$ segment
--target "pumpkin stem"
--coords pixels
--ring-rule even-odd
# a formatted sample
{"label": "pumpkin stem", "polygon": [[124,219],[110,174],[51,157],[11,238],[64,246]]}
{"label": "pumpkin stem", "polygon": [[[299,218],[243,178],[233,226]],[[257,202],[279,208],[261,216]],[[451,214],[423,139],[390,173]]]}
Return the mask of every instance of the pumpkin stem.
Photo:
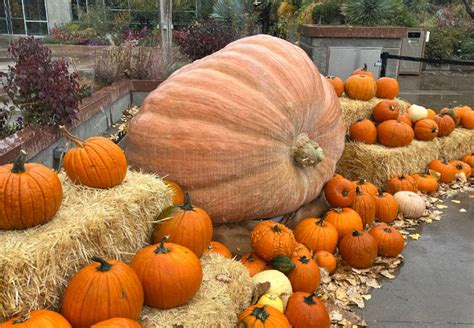
{"label": "pumpkin stem", "polygon": [[11,172],[14,173],[24,173],[25,171],[26,152],[24,150],[20,150],[19,154],[18,154],[13,163],[13,166]]}
{"label": "pumpkin stem", "polygon": [[252,312],[251,315],[255,317],[256,319],[257,320],[261,320],[259,321],[265,322],[268,317],[269,317],[269,313],[266,310],[266,305],[261,306],[263,307],[255,307]]}
{"label": "pumpkin stem", "polygon": [[254,262],[255,260],[253,256],[253,254],[251,254],[247,257],[247,261],[250,262]]}
{"label": "pumpkin stem", "polygon": [[352,236],[357,237],[361,236],[360,235],[360,232],[355,229],[353,229],[352,234]]}
{"label": "pumpkin stem", "polygon": [[310,261],[309,260],[304,254],[303,256],[299,258],[299,261],[304,264],[306,264]]}
{"label": "pumpkin stem", "polygon": [[309,305],[313,305],[317,303],[314,301],[314,297],[316,297],[317,296],[315,291],[313,292],[309,295],[306,297],[304,297],[304,302]]}
{"label": "pumpkin stem", "polygon": [[318,225],[322,227],[324,226],[324,222],[327,217],[327,212],[322,218],[318,218],[320,219],[315,223]]}
{"label": "pumpkin stem", "polygon": [[384,230],[384,232],[391,233],[391,229],[387,227],[387,228],[382,229]]}
{"label": "pumpkin stem", "polygon": [[67,139],[68,139],[74,142],[77,146],[82,147],[84,147],[86,141],[74,135],[66,129],[66,127],[62,125],[60,125],[59,128],[61,130],[65,133]]}
{"label": "pumpkin stem", "polygon": [[364,63],[364,65],[362,69],[362,71],[368,71],[368,67],[366,63]]}
{"label": "pumpkin stem", "polygon": [[97,262],[101,264],[97,269],[97,271],[104,272],[105,272],[109,271],[112,267],[112,265],[102,258],[95,256],[91,258],[93,262]]}
{"label": "pumpkin stem", "polygon": [[184,198],[184,204],[180,206],[181,209],[185,211],[192,211],[194,209],[191,202],[191,197],[189,193],[187,192],[186,191]]}
{"label": "pumpkin stem", "polygon": [[389,105],[389,109],[390,111],[394,111],[395,110],[395,106],[393,105]]}
{"label": "pumpkin stem", "polygon": [[293,150],[293,159],[299,164],[304,167],[315,166],[324,160],[325,156],[323,150],[315,140],[311,140],[306,133],[300,133],[297,137],[294,143]]}
{"label": "pumpkin stem", "polygon": [[335,208],[334,211],[338,213],[342,213],[343,211],[343,209],[339,207],[337,208]]}
{"label": "pumpkin stem", "polygon": [[362,192],[359,186],[356,186],[356,194],[357,196],[361,196],[362,194]]}
{"label": "pumpkin stem", "polygon": [[458,170],[462,170],[463,168],[463,166],[459,163],[457,164],[456,165],[456,169]]}
{"label": "pumpkin stem", "polygon": [[435,127],[433,127],[431,131],[433,133],[435,133],[439,130]]}
{"label": "pumpkin stem", "polygon": [[15,319],[12,321],[13,325],[18,324],[19,324],[23,323],[27,321],[31,318],[31,314],[30,313],[26,313],[28,314],[23,315],[16,319]]}
{"label": "pumpkin stem", "polygon": [[169,235],[165,235],[162,239],[159,245],[155,250],[155,254],[165,254],[169,252],[169,249],[163,244],[168,241],[169,237]]}
{"label": "pumpkin stem", "polygon": [[343,190],[342,192],[342,196],[344,197],[348,197],[346,196],[350,193],[346,190]]}
{"label": "pumpkin stem", "polygon": [[272,231],[276,233],[277,233],[281,232],[281,228],[276,224],[272,227]]}

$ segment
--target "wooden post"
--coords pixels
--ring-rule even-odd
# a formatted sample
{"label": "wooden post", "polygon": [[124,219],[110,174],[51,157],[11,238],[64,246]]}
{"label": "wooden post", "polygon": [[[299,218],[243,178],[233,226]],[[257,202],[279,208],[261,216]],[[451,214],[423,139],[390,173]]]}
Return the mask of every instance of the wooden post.
{"label": "wooden post", "polygon": [[161,41],[161,45],[163,53],[168,63],[171,59],[172,35],[172,0],[160,0],[160,19]]}

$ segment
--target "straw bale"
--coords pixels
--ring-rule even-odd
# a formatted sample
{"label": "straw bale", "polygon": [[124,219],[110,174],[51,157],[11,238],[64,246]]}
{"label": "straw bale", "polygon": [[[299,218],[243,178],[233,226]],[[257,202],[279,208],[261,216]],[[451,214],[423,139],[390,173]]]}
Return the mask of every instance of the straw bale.
{"label": "straw bale", "polygon": [[200,290],[188,304],[174,309],[162,310],[145,307],[142,316],[143,327],[148,328],[158,327],[211,328],[218,327],[222,328],[235,327],[237,322],[238,314],[250,305],[251,300],[254,289],[254,285],[245,267],[237,261],[228,259],[216,254],[206,254],[201,257],[201,262],[203,266],[203,281]]}
{"label": "straw bale", "polygon": [[[346,127],[346,133],[350,132],[349,131],[350,125],[360,119],[370,118],[372,114],[374,108],[382,99],[375,97],[368,101],[354,100],[349,98],[345,96],[339,98],[341,105],[341,109],[345,127]],[[398,102],[403,113],[407,102],[397,98],[394,100]]]}
{"label": "straw bale", "polygon": [[129,171],[124,182],[120,186],[107,190],[100,190],[74,185],[64,174],[60,174],[64,193],[63,203],[55,218],[47,224],[22,231],[0,231],[0,319],[21,312],[42,308],[58,309],[64,288],[75,273],[84,265],[90,263],[90,258],[94,255],[122,260],[126,262],[149,241],[152,231],[152,222],[160,212],[171,204],[172,191],[157,176]]}
{"label": "straw bale", "polygon": [[410,145],[405,147],[389,148],[378,144],[372,145],[368,145],[358,142],[347,142],[342,156],[337,164],[336,171],[348,178],[353,180],[358,179],[365,179],[374,183],[381,188],[390,177],[405,174],[410,174],[422,171],[430,161],[444,157],[450,160],[462,158],[464,155],[472,153],[474,149],[474,131],[461,128],[456,128],[450,136],[440,138],[436,138],[432,141],[422,141],[414,140]]}

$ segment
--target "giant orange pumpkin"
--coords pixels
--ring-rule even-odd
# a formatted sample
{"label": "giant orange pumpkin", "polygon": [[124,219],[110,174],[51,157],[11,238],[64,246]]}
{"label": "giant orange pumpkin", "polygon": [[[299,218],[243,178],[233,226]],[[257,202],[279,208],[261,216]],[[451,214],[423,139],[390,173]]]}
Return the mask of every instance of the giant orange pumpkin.
{"label": "giant orange pumpkin", "polygon": [[161,221],[155,229],[153,235],[153,242],[158,243],[162,240],[164,236],[169,236],[169,241],[175,243],[179,244],[190,249],[199,257],[209,245],[212,237],[213,231],[212,221],[206,211],[192,205],[190,195],[186,192],[184,205],[174,206],[166,210],[159,216],[158,221]]}
{"label": "giant orange pumpkin", "polygon": [[48,310],[35,310],[25,315],[12,318],[12,319],[4,323],[0,323],[0,328],[72,328],[71,324],[62,316],[58,313]]}
{"label": "giant orange pumpkin", "polygon": [[86,140],[81,139],[73,135],[63,127],[61,127],[65,133],[67,138],[74,142],[77,147],[69,150],[64,156],[63,163],[64,169],[68,177],[75,183],[82,184],[92,188],[105,189],[111,188],[118,185],[124,180],[127,170],[127,160],[121,148],[109,139],[102,137],[91,137]]}
{"label": "giant orange pumpkin", "polygon": [[61,204],[63,196],[62,187],[58,176],[50,169],[40,164],[32,163],[25,164],[26,156],[26,152],[20,151],[13,164],[9,164],[0,166],[0,229],[10,230],[17,229],[23,229],[46,223],[52,219],[58,210]]}
{"label": "giant orange pumpkin", "polygon": [[137,320],[141,313],[144,301],[144,297],[143,288],[138,276],[132,268],[125,264],[114,260],[106,260],[96,257],[91,258],[95,263],[86,266],[75,275],[65,290],[62,308],[62,312],[65,318],[76,328],[87,328],[96,323],[115,317],[122,317]]}
{"label": "giant orange pumpkin", "polygon": [[176,307],[187,303],[197,292],[201,285],[203,274],[201,263],[194,253],[186,247],[173,243],[167,242],[167,237],[164,237],[160,243],[146,247],[137,253],[132,260],[131,266],[136,272],[143,286],[145,300],[145,304],[151,307],[162,309],[167,309]]}
{"label": "giant orange pumpkin", "polygon": [[330,328],[330,316],[327,308],[317,296],[315,290],[310,293],[302,292],[296,292],[289,297],[285,314],[293,328]]}
{"label": "giant orange pumpkin", "polygon": [[256,35],[235,41],[220,51],[184,67],[176,72],[147,97],[140,111],[130,123],[126,153],[131,164],[146,171],[170,176],[185,190],[192,194],[196,205],[207,210],[214,222],[218,223],[279,216],[294,211],[318,196],[324,184],[334,174],[335,164],[343,152],[345,132],[338,100],[329,82],[319,74],[315,65],[302,49],[284,40],[266,35]]}
{"label": "giant orange pumpkin", "polygon": [[291,256],[296,246],[296,241],[293,232],[285,226],[281,224],[270,220],[266,220],[261,222],[254,227],[251,234],[251,244],[254,252],[264,260],[269,261],[276,256]]}

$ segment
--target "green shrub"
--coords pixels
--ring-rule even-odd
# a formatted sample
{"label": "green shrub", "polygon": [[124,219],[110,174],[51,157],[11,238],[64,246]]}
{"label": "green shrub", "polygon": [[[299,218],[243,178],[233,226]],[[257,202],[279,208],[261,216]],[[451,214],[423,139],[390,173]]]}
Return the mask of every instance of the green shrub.
{"label": "green shrub", "polygon": [[341,1],[337,0],[325,0],[318,4],[314,9],[312,15],[314,22],[322,24],[337,24],[344,23],[344,17],[341,11]]}
{"label": "green shrub", "polygon": [[361,25],[370,26],[391,24],[396,13],[398,4],[396,1],[388,0],[347,0],[342,6],[342,11],[345,17],[347,23],[355,25]]}
{"label": "green shrub", "polygon": [[462,59],[469,60],[474,60],[474,38],[469,38],[462,42],[460,49],[460,55]]}
{"label": "green shrub", "polygon": [[463,37],[463,32],[457,28],[451,27],[452,28],[444,27],[437,27],[430,30],[430,39],[426,46],[426,57],[430,59],[436,59],[434,60],[445,59],[457,59],[459,54]]}

